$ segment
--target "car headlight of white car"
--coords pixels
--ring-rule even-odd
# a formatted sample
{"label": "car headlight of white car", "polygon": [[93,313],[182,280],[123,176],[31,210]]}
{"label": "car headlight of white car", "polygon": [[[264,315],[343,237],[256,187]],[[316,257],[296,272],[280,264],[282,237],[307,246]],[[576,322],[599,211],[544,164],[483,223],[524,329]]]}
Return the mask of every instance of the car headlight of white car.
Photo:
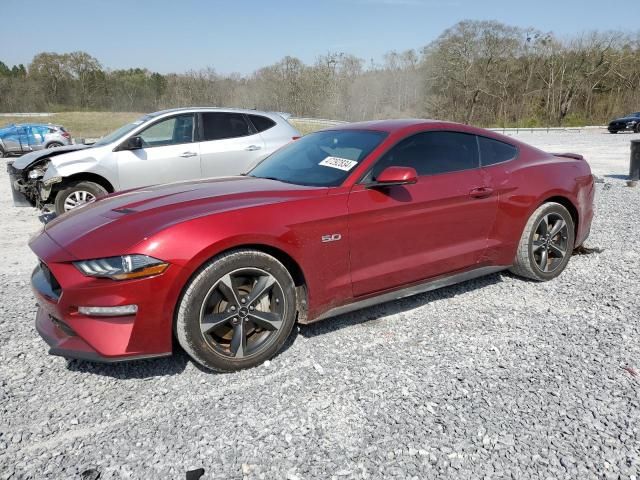
{"label": "car headlight of white car", "polygon": [[35,168],[28,172],[28,178],[33,180],[38,179],[43,177],[45,172],[42,168]]}

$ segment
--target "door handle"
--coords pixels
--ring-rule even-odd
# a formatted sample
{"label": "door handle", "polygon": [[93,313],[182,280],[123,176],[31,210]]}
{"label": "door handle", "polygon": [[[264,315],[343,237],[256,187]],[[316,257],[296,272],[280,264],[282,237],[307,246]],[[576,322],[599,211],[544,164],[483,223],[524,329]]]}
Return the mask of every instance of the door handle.
{"label": "door handle", "polygon": [[197,155],[197,153],[193,152],[185,152],[179,156],[185,158],[192,157]]}
{"label": "door handle", "polygon": [[493,193],[493,189],[488,187],[480,187],[472,189],[469,193],[469,195],[473,198],[479,199],[486,198],[492,195]]}
{"label": "door handle", "polygon": [[247,147],[246,146],[245,151],[256,151],[261,149],[263,147],[256,145],[251,145]]}

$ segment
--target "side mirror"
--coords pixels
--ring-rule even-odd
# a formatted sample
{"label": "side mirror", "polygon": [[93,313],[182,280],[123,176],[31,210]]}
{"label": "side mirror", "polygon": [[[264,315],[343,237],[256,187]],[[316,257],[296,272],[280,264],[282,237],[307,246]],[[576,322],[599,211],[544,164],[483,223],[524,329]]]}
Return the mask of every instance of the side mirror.
{"label": "side mirror", "polygon": [[391,166],[386,168],[377,176],[376,181],[369,187],[382,187],[400,185],[413,184],[417,182],[417,173],[415,169],[411,167]]}
{"label": "side mirror", "polygon": [[139,136],[135,136],[128,139],[121,145],[120,150],[133,150],[142,149],[143,147],[143,141],[141,137]]}

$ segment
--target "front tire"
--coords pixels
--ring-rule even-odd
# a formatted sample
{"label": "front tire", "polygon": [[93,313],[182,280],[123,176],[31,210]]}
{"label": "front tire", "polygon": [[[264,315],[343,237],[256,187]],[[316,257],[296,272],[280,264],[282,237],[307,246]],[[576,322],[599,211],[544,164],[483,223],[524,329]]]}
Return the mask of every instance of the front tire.
{"label": "front tire", "polygon": [[179,343],[192,359],[209,370],[228,372],[254,367],[271,358],[280,350],[290,334],[296,319],[296,302],[295,285],[287,269],[275,258],[262,252],[253,250],[235,250],[217,257],[205,265],[188,285],[180,301],[175,326],[175,332]]}
{"label": "front tire", "polygon": [[530,217],[523,231],[518,247],[514,263],[510,270],[513,274],[538,281],[548,281],[560,275],[568,263],[574,247],[575,237],[575,231],[574,222],[569,212],[563,205],[553,202],[549,202],[540,206]]}
{"label": "front tire", "polygon": [[98,198],[107,194],[107,190],[99,184],[88,181],[80,181],[71,183],[58,192],[55,198],[55,210],[58,215],[65,213],[84,204],[93,202]]}

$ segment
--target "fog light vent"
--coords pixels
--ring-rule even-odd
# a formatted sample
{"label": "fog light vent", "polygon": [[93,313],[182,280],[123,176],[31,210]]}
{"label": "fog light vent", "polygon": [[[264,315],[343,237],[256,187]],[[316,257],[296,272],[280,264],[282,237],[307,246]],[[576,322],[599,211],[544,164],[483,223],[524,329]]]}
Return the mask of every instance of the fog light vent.
{"label": "fog light vent", "polygon": [[137,314],[138,306],[134,304],[133,305],[113,306],[82,306],[78,307],[78,312],[83,315],[92,316],[123,316]]}

